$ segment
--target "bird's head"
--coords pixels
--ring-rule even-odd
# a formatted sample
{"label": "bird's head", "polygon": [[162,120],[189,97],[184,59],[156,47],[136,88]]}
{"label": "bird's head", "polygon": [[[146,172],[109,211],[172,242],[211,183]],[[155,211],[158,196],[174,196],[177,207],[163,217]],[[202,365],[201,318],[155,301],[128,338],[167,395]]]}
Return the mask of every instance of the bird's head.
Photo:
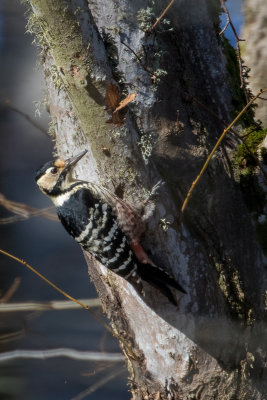
{"label": "bird's head", "polygon": [[58,159],[45,163],[42,167],[37,170],[35,179],[37,184],[42,192],[49,196],[55,196],[61,193],[68,188],[73,180],[72,175],[72,171],[77,162],[88,152],[85,150],[73,157],[66,160]]}

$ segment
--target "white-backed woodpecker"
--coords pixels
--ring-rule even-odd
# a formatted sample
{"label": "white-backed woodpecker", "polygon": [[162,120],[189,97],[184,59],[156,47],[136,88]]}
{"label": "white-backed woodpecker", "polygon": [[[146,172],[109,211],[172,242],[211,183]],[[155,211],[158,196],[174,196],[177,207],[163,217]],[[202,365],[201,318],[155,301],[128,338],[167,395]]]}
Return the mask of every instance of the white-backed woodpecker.
{"label": "white-backed woodpecker", "polygon": [[139,240],[145,229],[145,223],[137,209],[124,201],[102,186],[89,182],[73,179],[72,171],[77,162],[86,154],[86,150],[67,160],[58,159],[48,162],[36,172],[36,181],[41,191],[49,197],[55,205],[59,219],[69,234],[87,251],[98,261],[103,265],[128,281],[137,289],[139,293],[143,293],[142,288],[142,280],[146,281],[158,289],[168,298],[170,302],[176,305],[176,300],[169,286],[186,293],[182,287],[164,270],[153,263],[141,246]]}

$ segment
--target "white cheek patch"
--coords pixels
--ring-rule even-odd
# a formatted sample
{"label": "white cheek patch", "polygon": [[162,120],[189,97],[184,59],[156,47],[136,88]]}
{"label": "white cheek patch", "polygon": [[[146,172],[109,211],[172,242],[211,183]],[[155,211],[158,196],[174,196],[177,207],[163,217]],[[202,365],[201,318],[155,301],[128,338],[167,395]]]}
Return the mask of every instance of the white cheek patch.
{"label": "white cheek patch", "polygon": [[46,190],[50,191],[53,188],[57,181],[57,176],[54,176],[50,174],[45,174],[38,179],[37,184],[43,192]]}

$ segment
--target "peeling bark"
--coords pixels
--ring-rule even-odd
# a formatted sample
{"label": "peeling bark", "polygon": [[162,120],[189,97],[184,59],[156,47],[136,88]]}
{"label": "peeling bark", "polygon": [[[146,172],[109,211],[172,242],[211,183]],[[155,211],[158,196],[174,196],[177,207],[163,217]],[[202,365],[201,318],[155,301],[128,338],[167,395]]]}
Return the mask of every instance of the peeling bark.
{"label": "peeling bark", "polygon": [[[152,252],[152,257],[169,269],[188,292],[186,296],[176,293],[179,304],[178,310],[154,289],[146,285],[146,298],[140,298],[130,284],[108,271],[85,253],[89,270],[115,335],[119,340],[127,361],[132,392],[135,399],[264,399],[266,389],[264,385],[266,347],[261,338],[265,335],[264,312],[264,294],[266,282],[262,251],[257,243],[252,218],[247,209],[229,160],[232,150],[232,141],[228,140],[214,158],[200,185],[196,190],[186,213],[181,234],[177,225],[178,212],[186,192],[223,128],[213,116],[200,106],[199,101],[228,122],[233,109],[230,85],[226,70],[226,57],[217,33],[219,2],[199,0],[197,7],[193,1],[176,0],[166,16],[169,21],[161,22],[153,32],[148,31],[162,10],[151,1],[107,1],[63,0],[59,2],[48,0],[29,0],[33,13],[30,19],[32,29],[39,36],[47,85],[50,112],[53,124],[56,153],[62,158],[74,154],[87,147],[89,151],[76,168],[78,178],[102,183],[111,190],[120,192],[126,200],[135,203],[145,197],[146,192],[161,178],[166,182],[157,199],[157,209],[144,240],[144,246]],[[135,101],[130,105],[123,124],[116,126],[106,122],[111,118],[105,107],[106,93],[111,84],[117,86],[123,99],[127,93],[137,93]]]}

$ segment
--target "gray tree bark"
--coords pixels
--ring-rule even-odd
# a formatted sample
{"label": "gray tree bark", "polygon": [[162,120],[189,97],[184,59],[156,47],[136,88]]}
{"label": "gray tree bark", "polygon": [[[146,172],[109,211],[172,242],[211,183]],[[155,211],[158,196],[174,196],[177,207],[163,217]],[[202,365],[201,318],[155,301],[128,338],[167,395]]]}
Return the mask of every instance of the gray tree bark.
{"label": "gray tree bark", "polygon": [[[267,57],[267,26],[266,22],[267,16],[267,11],[266,2],[263,0],[244,0],[244,11],[245,19],[244,28],[242,34],[242,38],[246,40],[242,45],[242,55],[246,64],[250,69],[250,77],[249,81],[252,92],[256,92],[259,87],[267,87],[267,75],[266,71]],[[267,103],[263,101],[258,104],[257,108],[255,111],[256,117],[262,121],[264,127],[267,127]]]}
{"label": "gray tree bark", "polygon": [[[227,57],[218,33],[219,1],[191,1],[176,0],[164,19],[151,33],[150,28],[166,4],[151,1],[103,0],[30,0],[29,30],[38,36],[42,51],[42,58],[47,84],[47,96],[52,122],[51,132],[55,141],[55,153],[66,158],[86,148],[88,153],[76,168],[78,178],[101,183],[133,203],[141,201],[152,186],[161,178],[166,183],[159,193],[155,215],[148,228],[144,242],[145,248],[151,250],[153,258],[170,270],[187,291],[187,295],[176,294],[180,306],[176,309],[156,290],[146,285],[146,298],[141,298],[127,282],[108,271],[85,253],[89,273],[98,291],[103,307],[127,360],[131,388],[134,399],[266,399],[265,375],[266,359],[264,308],[266,281],[262,250],[257,242],[252,218],[246,206],[230,162],[234,141],[228,139],[217,153],[188,206],[180,233],[177,222],[180,207],[186,193],[223,128],[218,118],[230,121],[234,110],[232,81],[227,72]],[[137,93],[136,99],[125,112],[115,118],[108,109],[118,92],[123,99],[129,93]],[[207,111],[208,106],[219,118]]]}

